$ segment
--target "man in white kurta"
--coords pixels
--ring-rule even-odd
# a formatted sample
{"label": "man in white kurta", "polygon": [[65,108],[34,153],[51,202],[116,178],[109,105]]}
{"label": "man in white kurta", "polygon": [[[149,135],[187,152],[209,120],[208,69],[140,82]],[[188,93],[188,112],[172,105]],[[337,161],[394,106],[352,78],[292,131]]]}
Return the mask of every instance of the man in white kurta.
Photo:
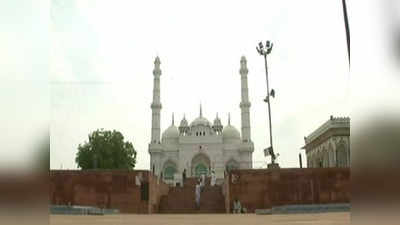
{"label": "man in white kurta", "polygon": [[205,185],[205,179],[206,179],[204,174],[202,174],[201,177],[201,182],[200,186],[201,184],[201,189],[203,189]]}
{"label": "man in white kurta", "polygon": [[200,206],[200,199],[201,189],[200,182],[198,182],[195,187],[195,196],[196,206],[199,210]]}
{"label": "man in white kurta", "polygon": [[216,176],[214,171],[212,171],[211,174],[211,179],[210,184],[211,186],[215,186],[216,182]]}

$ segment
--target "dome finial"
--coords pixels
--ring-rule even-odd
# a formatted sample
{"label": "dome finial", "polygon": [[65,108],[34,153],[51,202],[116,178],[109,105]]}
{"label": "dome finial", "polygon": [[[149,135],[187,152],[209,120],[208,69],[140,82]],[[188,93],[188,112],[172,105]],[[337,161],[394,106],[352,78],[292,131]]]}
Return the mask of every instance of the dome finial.
{"label": "dome finial", "polygon": [[232,125],[230,123],[230,111],[228,114],[228,125]]}
{"label": "dome finial", "polygon": [[174,113],[172,113],[172,125],[174,125]]}
{"label": "dome finial", "polygon": [[202,117],[202,105],[200,101],[200,117]]}

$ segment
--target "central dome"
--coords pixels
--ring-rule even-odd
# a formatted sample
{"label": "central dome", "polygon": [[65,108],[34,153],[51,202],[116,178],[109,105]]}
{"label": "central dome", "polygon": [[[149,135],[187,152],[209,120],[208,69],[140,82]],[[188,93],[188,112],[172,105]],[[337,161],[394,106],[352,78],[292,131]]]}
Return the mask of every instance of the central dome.
{"label": "central dome", "polygon": [[202,107],[200,103],[200,113],[199,117],[194,120],[190,125],[192,128],[192,126],[196,126],[201,125],[210,127],[211,125],[209,121],[204,117],[203,118],[202,111]]}
{"label": "central dome", "polygon": [[210,122],[204,117],[201,116],[197,118],[189,125],[192,126],[196,126],[201,125],[206,126],[210,126]]}

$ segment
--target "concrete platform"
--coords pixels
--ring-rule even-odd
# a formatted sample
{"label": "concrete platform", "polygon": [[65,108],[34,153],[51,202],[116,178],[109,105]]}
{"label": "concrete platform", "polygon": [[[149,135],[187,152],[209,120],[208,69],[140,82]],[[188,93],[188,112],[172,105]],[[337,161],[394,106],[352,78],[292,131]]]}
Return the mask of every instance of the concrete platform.
{"label": "concrete platform", "polygon": [[255,213],[260,215],[277,214],[287,214],[302,213],[300,214],[309,213],[318,213],[339,212],[350,212],[351,206],[351,205],[347,203],[343,203],[341,204],[314,204],[304,205],[306,204],[300,205],[287,205],[275,207],[272,207],[272,209],[257,209],[256,208]]}
{"label": "concrete platform", "polygon": [[211,224],[215,225],[219,224],[224,225],[248,225],[257,224],[280,225],[312,224],[325,225],[350,225],[350,213],[346,212],[341,212],[339,213],[298,214],[274,215],[239,214],[197,214],[193,215],[181,214],[171,214],[133,215],[124,214],[116,215],[92,216],[64,215],[50,215],[50,225],[73,225],[77,224],[94,225],[136,225],[176,225],[180,224],[191,225],[200,225]]}
{"label": "concrete platform", "polygon": [[118,214],[120,210],[114,209],[101,209],[96,207],[88,206],[76,206],[56,205],[51,205],[49,209],[50,213],[50,214],[59,215],[99,215],[114,214]]}

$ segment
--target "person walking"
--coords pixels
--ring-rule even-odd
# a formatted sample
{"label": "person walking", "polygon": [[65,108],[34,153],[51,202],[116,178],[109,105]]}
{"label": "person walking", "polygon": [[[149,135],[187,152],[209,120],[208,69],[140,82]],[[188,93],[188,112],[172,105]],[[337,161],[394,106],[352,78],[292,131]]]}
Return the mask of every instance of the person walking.
{"label": "person walking", "polygon": [[201,187],[200,182],[198,181],[195,187],[195,196],[196,208],[199,209],[200,207]]}

